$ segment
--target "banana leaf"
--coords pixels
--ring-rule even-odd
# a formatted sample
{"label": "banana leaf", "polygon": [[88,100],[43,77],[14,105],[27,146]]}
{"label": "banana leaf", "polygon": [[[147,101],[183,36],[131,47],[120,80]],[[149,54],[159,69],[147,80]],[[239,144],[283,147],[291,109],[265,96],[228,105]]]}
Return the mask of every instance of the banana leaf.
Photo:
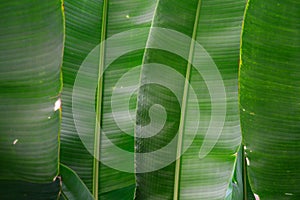
{"label": "banana leaf", "polygon": [[241,138],[238,109],[237,82],[239,58],[239,41],[245,1],[170,1],[158,1],[147,44],[147,49],[144,56],[141,77],[141,85],[138,95],[138,102],[136,134],[136,155],[137,182],[136,199],[224,199],[233,175],[234,167]]}
{"label": "banana leaf", "polygon": [[261,199],[300,199],[300,194],[299,188],[300,184],[300,125],[299,121],[300,117],[300,86],[299,88],[300,67],[299,63],[300,43],[299,37],[300,29],[299,23],[300,13],[300,3],[297,1],[268,1],[249,0],[244,23],[242,38],[240,80],[240,101],[241,123],[243,138],[243,143],[246,148],[245,153],[247,161],[247,168],[250,184],[254,193]]}
{"label": "banana leaf", "polygon": [[[135,187],[135,179],[133,171],[129,172],[107,164],[105,160],[111,160],[121,164],[124,163],[124,158],[117,155],[108,153],[110,147],[117,147],[129,152],[134,152],[133,126],[126,130],[120,129],[115,118],[117,113],[121,113],[129,109],[134,113],[136,105],[134,99],[130,103],[130,108],[119,107],[117,102],[123,99],[114,94],[116,106],[111,104],[115,87],[119,79],[130,70],[141,63],[146,42],[148,31],[138,36],[134,33],[125,38],[119,38],[116,44],[105,44],[105,40],[132,29],[150,27],[156,1],[131,0],[127,1],[100,1],[66,0],[64,3],[66,19],[66,38],[63,67],[64,86],[62,96],[63,101],[62,106],[61,159],[61,163],[73,170],[77,174],[93,195],[95,199],[133,199]],[[118,48],[127,47],[134,41],[139,41],[143,49],[137,49],[132,52],[118,52],[123,53],[111,63],[107,64],[110,57],[115,51],[113,45]],[[139,71],[135,71],[134,79],[133,86],[138,85]],[[134,168],[134,162],[129,162],[129,167]],[[64,181],[64,173],[61,177]]]}
{"label": "banana leaf", "polygon": [[58,164],[59,158],[59,138],[60,112],[61,70],[63,43],[63,17],[61,5],[61,1],[55,0],[42,2],[34,0],[19,1],[14,0],[1,2],[0,9],[1,16],[0,23],[0,110],[1,117],[0,122],[0,199],[56,199],[60,190],[59,183],[56,177],[59,170]]}

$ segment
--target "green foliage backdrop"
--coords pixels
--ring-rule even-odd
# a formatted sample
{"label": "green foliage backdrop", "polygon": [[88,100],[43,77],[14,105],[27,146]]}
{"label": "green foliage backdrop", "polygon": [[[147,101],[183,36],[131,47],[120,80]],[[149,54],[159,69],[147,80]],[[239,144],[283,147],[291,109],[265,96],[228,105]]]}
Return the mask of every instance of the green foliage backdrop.
{"label": "green foliage backdrop", "polygon": [[[11,0],[0,4],[0,187],[0,199],[67,199],[71,200],[94,199],[142,199],[174,199],[236,200],[257,199],[264,200],[299,199],[300,175],[300,44],[299,35],[300,3],[296,0],[264,0],[191,0],[187,1],[171,0],[67,0],[63,1]],[[161,154],[151,156],[150,152],[155,152],[161,150]],[[120,52],[123,53],[110,63],[111,59]],[[173,140],[175,145],[165,149]],[[122,151],[113,151],[116,147]]]}

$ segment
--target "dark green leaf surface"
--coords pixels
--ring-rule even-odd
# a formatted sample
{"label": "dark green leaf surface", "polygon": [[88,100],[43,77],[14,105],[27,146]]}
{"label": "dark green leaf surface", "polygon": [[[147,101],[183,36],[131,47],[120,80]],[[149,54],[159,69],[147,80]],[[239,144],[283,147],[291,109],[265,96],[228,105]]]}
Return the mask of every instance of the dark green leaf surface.
{"label": "dark green leaf surface", "polygon": [[60,117],[60,99],[59,95],[61,89],[60,70],[62,58],[63,38],[63,20],[60,0],[43,1],[31,0],[27,0],[21,1],[13,0],[1,2],[0,9],[1,16],[0,21],[0,133],[0,179],[9,180],[18,180],[47,183],[52,182],[58,171],[58,160],[59,144],[58,140]]}
{"label": "dark green leaf surface", "polygon": [[299,22],[300,18],[300,2],[295,0],[279,1],[270,1],[249,0],[248,8],[245,17],[242,39],[241,59],[242,61],[240,72],[240,103],[241,121],[243,136],[243,142],[246,148],[246,153],[250,183],[254,193],[258,195],[261,200],[286,199],[300,199],[300,193],[300,105],[300,39],[300,26]]}
{"label": "dark green leaf surface", "polygon": [[[182,95],[178,100],[173,91],[165,85],[155,84],[146,84],[140,91],[138,97],[138,105],[137,126],[148,126],[156,116],[160,121],[164,120],[160,114],[151,116],[148,109],[155,104],[160,104],[165,110],[167,116],[164,126],[158,134],[152,137],[137,139],[136,146],[138,154],[160,149],[170,143],[174,138],[179,140],[178,146],[168,151],[163,152],[162,156],[154,159],[137,158],[137,169],[141,171],[149,166],[166,162],[165,158],[170,159],[175,158],[177,153],[181,151],[180,144],[185,144],[188,140],[194,139],[191,145],[179,160],[159,170],[146,173],[137,174],[137,188],[136,195],[137,199],[224,199],[231,178],[237,151],[241,138],[239,123],[237,97],[237,85],[239,41],[242,19],[245,1],[180,1],[170,0],[168,1],[159,1],[153,23],[153,27],[161,27],[171,29],[184,34],[188,37],[193,38],[205,48],[215,63],[223,79],[227,98],[217,99],[227,101],[225,124],[219,137],[217,129],[222,126],[221,121],[213,121],[215,130],[206,135],[211,117],[212,108],[206,80],[210,80],[210,85],[217,88],[211,95],[221,93],[222,88],[218,88],[218,78],[217,74],[207,77],[203,77],[206,71],[215,72],[213,67],[199,73],[193,66],[189,66],[186,60],[174,53],[178,49],[182,49],[184,55],[193,56],[193,49],[191,41],[170,40],[171,35],[165,35],[160,32],[152,32],[148,39],[148,46],[161,42],[169,47],[173,52],[151,49],[147,50],[144,59],[145,63],[161,63],[173,69],[180,76],[187,77],[197,96],[195,100],[190,90],[186,92],[185,81],[181,81],[166,70],[156,70],[153,66],[143,65],[141,79],[142,83],[148,83],[154,80],[161,79],[173,86]],[[224,108],[224,104],[220,104],[217,113],[221,113]],[[137,129],[136,135],[147,134],[140,129]],[[195,129],[198,135],[193,139],[190,135]],[[194,60],[200,60],[204,57],[198,57],[194,54]],[[194,111],[200,108],[200,117]],[[182,109],[183,102],[186,101],[186,107]],[[182,136],[176,136],[178,129]],[[199,129],[195,124],[200,121]],[[164,40],[170,42],[167,44],[163,43]],[[164,38],[158,42],[158,38]],[[194,105],[197,99],[198,104]]]}
{"label": "dark green leaf surface", "polygon": [[57,200],[60,192],[60,182],[59,178],[56,178],[56,180],[52,182],[48,183],[39,184],[35,183],[31,183],[22,181],[0,181],[0,194],[1,200],[46,200],[44,199],[51,200]]}

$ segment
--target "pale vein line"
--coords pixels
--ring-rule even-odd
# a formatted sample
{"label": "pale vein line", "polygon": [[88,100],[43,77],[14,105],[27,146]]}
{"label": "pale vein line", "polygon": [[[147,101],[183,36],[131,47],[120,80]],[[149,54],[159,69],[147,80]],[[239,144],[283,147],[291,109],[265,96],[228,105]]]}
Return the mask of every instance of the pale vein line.
{"label": "pale vein line", "polygon": [[105,49],[105,44],[104,42],[106,38],[107,15],[108,4],[108,0],[104,0],[103,3],[102,17],[101,36],[100,50],[99,53],[100,53],[99,58],[99,62],[98,81],[97,96],[96,113],[96,120],[95,129],[94,136],[95,134],[94,146],[94,150],[93,171],[93,195],[95,199],[96,200],[98,200],[99,177],[99,163],[100,157],[99,152],[100,148],[101,130],[101,119],[103,91],[103,73],[104,69]]}
{"label": "pale vein line", "polygon": [[181,109],[181,115],[179,129],[178,134],[178,138],[177,149],[176,158],[178,158],[176,161],[175,168],[174,187],[173,200],[175,200],[179,199],[179,189],[181,161],[181,157],[183,139],[183,135],[185,123],[187,104],[188,92],[189,86],[189,82],[191,70],[191,65],[193,57],[194,52],[194,48],[197,34],[197,30],[199,19],[201,4],[201,0],[199,0],[198,3],[197,8],[194,25],[193,28],[192,38],[190,46],[188,61],[186,73],[185,83],[184,88],[183,99]]}

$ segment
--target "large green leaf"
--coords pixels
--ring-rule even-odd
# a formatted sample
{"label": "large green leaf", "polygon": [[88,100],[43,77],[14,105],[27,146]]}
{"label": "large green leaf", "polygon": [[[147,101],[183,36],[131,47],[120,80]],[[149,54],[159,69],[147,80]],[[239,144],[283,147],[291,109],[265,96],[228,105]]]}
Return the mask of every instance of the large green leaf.
{"label": "large green leaf", "polygon": [[[137,188],[136,195],[137,199],[224,199],[233,173],[233,168],[241,138],[239,123],[237,96],[237,84],[239,45],[239,39],[245,1],[204,1],[186,1],[167,0],[158,2],[152,26],[170,29],[174,31],[152,28],[147,44],[148,49],[144,56],[144,64],[142,69],[141,82],[142,86],[138,95],[138,107],[136,136],[148,137],[147,134],[154,135],[153,131],[157,131],[157,135],[147,138],[138,138],[136,142],[137,155],[136,160],[137,172],[148,172],[137,174]],[[160,153],[148,156],[149,152],[159,152]],[[157,65],[152,63],[159,63],[165,66]],[[153,170],[160,167],[164,167],[154,171]],[[163,129],[157,130],[158,126]],[[183,156],[178,158],[184,152]]]}
{"label": "large green leaf", "polygon": [[[60,92],[61,88],[60,69],[62,60],[63,38],[63,20],[60,0],[43,1],[31,0],[19,1],[14,0],[1,2],[0,9],[1,16],[0,23],[0,111],[1,118],[0,123],[0,180],[20,180],[38,183],[39,182],[47,183],[52,182],[55,177],[58,173],[58,160],[59,144],[58,140],[60,117]],[[23,186],[28,189],[31,187]]]}
{"label": "large green leaf", "polygon": [[261,200],[268,199],[300,199],[300,193],[299,189],[300,183],[300,112],[300,80],[300,42],[299,38],[300,34],[300,28],[299,24],[300,14],[300,2],[295,0],[279,1],[269,1],[250,0],[248,4],[248,8],[246,13],[242,37],[240,80],[240,103],[241,121],[243,136],[243,142],[246,148],[246,155],[248,162],[248,174],[253,191],[259,196]]}
{"label": "large green leaf", "polygon": [[[99,45],[100,42],[118,33],[136,28],[149,27],[154,9],[156,1],[132,0],[125,1],[115,0],[106,1],[65,0],[66,24],[66,40],[63,69],[64,85],[62,97],[63,101],[62,106],[61,160],[61,162],[75,171],[93,194],[95,198],[106,199],[132,199],[134,194],[135,186],[135,179],[133,173],[123,172],[110,166],[105,165],[97,161],[107,152],[106,148],[110,145],[109,140],[113,142],[112,146],[118,146],[127,151],[133,152],[134,144],[133,137],[126,134],[125,131],[119,128],[114,119],[111,102],[112,94],[116,83],[124,74],[137,65],[141,65],[144,49],[138,50],[129,53],[125,53],[107,68],[103,67],[109,55],[110,45],[106,44]],[[120,48],[130,46],[133,41],[141,41],[143,49],[145,47],[148,31],[145,34],[138,37],[133,36],[119,41],[117,46]],[[121,113],[128,108],[118,107],[118,101],[123,99],[117,98],[115,101],[116,105],[114,113]],[[121,163],[120,155],[111,155],[109,158]],[[139,73],[137,70],[135,73],[134,85],[138,84],[138,77]],[[134,112],[135,109],[135,102],[131,100],[131,107]],[[127,133],[133,135],[133,127]],[[104,132],[106,135],[100,135],[100,131]],[[104,76],[99,75],[105,70]],[[134,168],[134,162],[129,163]],[[93,69],[86,68],[90,65]],[[84,83],[82,89],[80,83]],[[62,173],[62,178],[64,181],[64,176]],[[108,136],[107,140],[104,137]]]}

